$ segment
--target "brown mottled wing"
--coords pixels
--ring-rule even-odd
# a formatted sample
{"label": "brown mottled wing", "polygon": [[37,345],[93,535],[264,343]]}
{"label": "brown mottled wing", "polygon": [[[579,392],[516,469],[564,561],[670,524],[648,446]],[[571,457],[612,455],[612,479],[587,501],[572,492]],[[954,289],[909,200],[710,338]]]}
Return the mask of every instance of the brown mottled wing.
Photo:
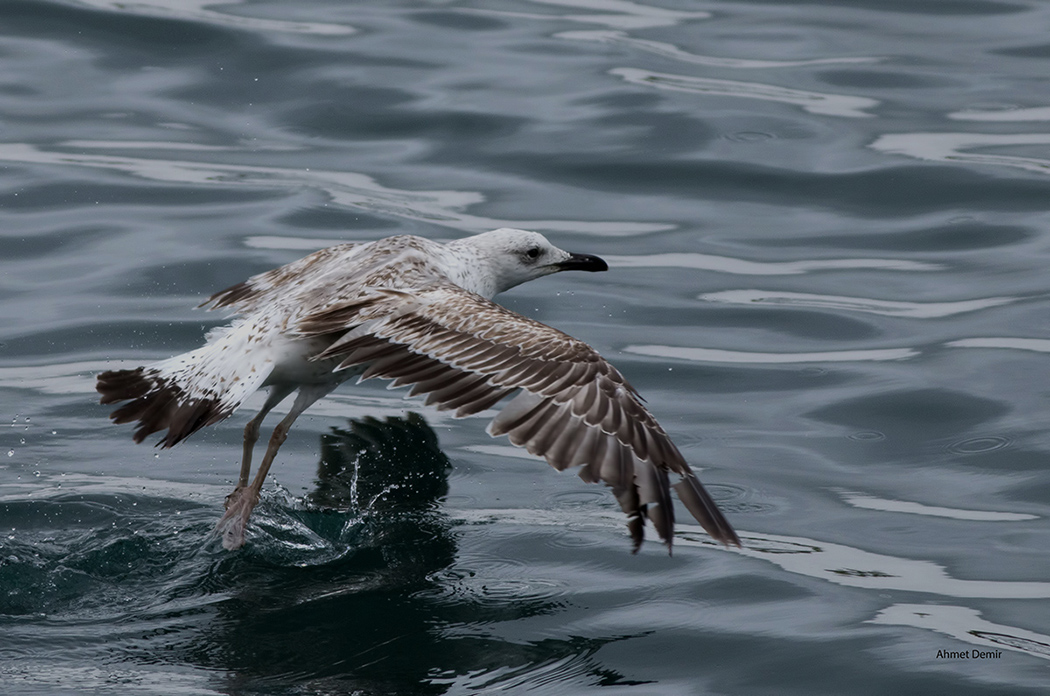
{"label": "brown mottled wing", "polygon": [[302,335],[343,335],[316,358],[342,358],[340,369],[367,363],[362,379],[380,377],[394,380],[394,386],[414,385],[410,394],[429,393],[426,403],[465,416],[488,408],[519,388],[521,392],[505,406],[489,426],[491,436],[508,435],[510,442],[546,459],[557,470],[580,466],[580,477],[589,482],[603,481],[611,486],[627,517],[636,551],[642,540],[646,515],[670,548],[674,522],[668,473],[682,476],[674,487],[689,511],[712,537],[724,543],[739,545],[738,537],[669,438],[619,372],[587,344],[449,283],[436,283],[413,293],[377,289],[374,293],[305,317],[295,329]]}
{"label": "brown mottled wing", "polygon": [[198,307],[209,306],[209,309],[232,308],[241,313],[247,313],[258,307],[267,304],[276,294],[285,294],[294,291],[297,280],[308,278],[315,279],[322,274],[318,272],[324,266],[348,257],[362,245],[349,243],[334,246],[319,250],[293,262],[257,275],[214,294]]}

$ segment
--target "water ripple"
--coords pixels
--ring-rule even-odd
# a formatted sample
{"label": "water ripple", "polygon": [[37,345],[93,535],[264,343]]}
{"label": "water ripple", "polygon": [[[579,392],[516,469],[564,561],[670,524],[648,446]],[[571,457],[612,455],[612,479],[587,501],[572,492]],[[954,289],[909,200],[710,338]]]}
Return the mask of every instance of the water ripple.
{"label": "water ripple", "polygon": [[[245,237],[243,242],[246,247],[260,249],[281,250],[312,251],[332,245],[333,239],[327,238],[291,237],[260,235]],[[352,239],[340,237],[340,243],[355,243],[367,240]],[[434,240],[438,241],[448,241],[446,240]]]}
{"label": "water ripple", "polygon": [[241,4],[244,0],[181,0],[177,4],[169,0],[136,0],[130,3],[123,0],[74,0],[80,4],[98,9],[128,14],[178,20],[186,20],[254,31],[271,31],[330,36],[344,36],[357,33],[356,29],[348,25],[253,18],[241,15],[228,14],[206,9],[211,6]]}
{"label": "water ripple", "polygon": [[107,368],[108,363],[103,361],[82,361],[70,363],[33,366],[0,367],[0,388],[21,389],[31,389],[43,394],[82,394],[94,392],[94,375]]}
{"label": "water ripple", "polygon": [[1038,515],[979,510],[960,509],[926,505],[914,502],[885,499],[865,494],[846,491],[840,491],[845,502],[859,508],[888,512],[914,514],[963,520],[999,522],[1021,521],[1039,519]]}
{"label": "water ripple", "polygon": [[947,118],[955,120],[972,121],[999,122],[1040,121],[1050,121],[1050,107],[1033,107],[1029,108],[1008,108],[992,110],[984,110],[978,109],[964,110],[947,114]]}
{"label": "water ripple", "polygon": [[860,431],[852,433],[847,436],[851,439],[860,442],[878,442],[886,439],[885,434],[878,431],[866,430],[868,431]]}
{"label": "water ripple", "polygon": [[[62,394],[94,395],[95,374],[108,369],[132,368],[142,364],[144,360],[130,359],[126,360],[99,360],[36,366],[0,367],[0,388],[31,390],[41,394]],[[400,396],[387,395],[387,389],[378,388],[341,391],[331,394],[313,406],[310,412],[317,416],[347,418],[403,416],[409,409],[425,408],[429,422],[436,424],[447,424],[453,419],[451,414],[409,400],[407,393]],[[250,396],[243,406],[248,411],[261,407],[264,397],[261,392]],[[492,418],[494,410],[486,410],[470,416],[476,418]],[[287,413],[287,404],[276,407],[275,413]]]}
{"label": "water ripple", "polygon": [[1050,339],[1007,337],[976,337],[953,340],[944,344],[948,347],[973,348],[990,348],[1020,350],[1044,353],[1050,353]]}
{"label": "water ripple", "polygon": [[[826,580],[841,585],[884,591],[896,590],[920,592],[942,596],[997,599],[1021,599],[1050,598],[1050,582],[969,580],[952,577],[943,566],[931,561],[909,559],[870,552],[848,546],[799,537],[765,534],[752,536],[742,533],[743,548],[734,552],[769,561],[790,572]],[[699,545],[706,545],[706,541],[700,539]],[[704,533],[697,527],[697,535]]]}
{"label": "water ripple", "polygon": [[480,553],[464,553],[457,558],[455,570],[443,570],[439,573],[447,582],[442,592],[462,597],[469,596],[478,602],[500,604],[517,601],[536,601],[545,603],[569,592],[567,583],[538,576],[535,569],[523,560],[510,558],[500,555]]}
{"label": "water ripple", "polygon": [[40,694],[86,693],[107,694],[135,694],[165,696],[220,696],[229,692],[222,690],[217,690],[212,687],[214,676],[207,673],[192,673],[183,668],[167,668],[152,664],[141,668],[127,665],[87,666],[74,666],[58,664],[54,660],[39,661],[31,655],[0,667],[0,680],[9,688],[29,689],[15,693]]}
{"label": "water ripple", "polygon": [[588,14],[538,14],[474,8],[460,10],[490,15],[536,20],[557,21],[569,21],[606,26],[619,29],[634,29],[672,26],[688,21],[711,18],[711,13],[702,11],[685,12],[643,5],[625,0],[529,0],[538,4],[596,11]]}
{"label": "water ripple", "polygon": [[653,268],[674,267],[713,271],[741,275],[793,275],[821,271],[865,269],[922,272],[943,270],[943,265],[898,259],[861,258],[853,259],[819,259],[773,262],[761,262],[729,257],[687,252],[643,255],[622,256],[612,255],[603,256],[611,266],[633,268]]}
{"label": "water ripple", "polygon": [[[0,145],[0,161],[52,165],[89,167],[124,172],[144,179],[195,185],[267,188],[312,187],[325,192],[334,203],[375,213],[422,221],[461,230],[481,231],[502,227],[514,227],[606,235],[628,235],[672,229],[674,225],[614,221],[604,222],[561,220],[505,220],[475,216],[461,211],[466,207],[484,202],[485,198],[480,192],[445,190],[428,190],[412,191],[387,188],[368,175],[351,172],[282,168],[193,161],[122,157],[108,154],[63,153],[44,150],[30,144],[4,143]],[[153,148],[165,150],[167,143],[152,143]],[[99,146],[113,150],[114,143],[105,141]],[[85,141],[77,141],[77,147],[84,148],[91,144]],[[140,148],[143,143],[133,142],[129,147]]]}
{"label": "water ripple", "polygon": [[874,116],[863,110],[877,107],[880,102],[872,98],[804,91],[765,84],[661,73],[635,68],[614,68],[608,73],[621,77],[627,82],[649,86],[664,90],[772,101],[799,106],[809,113],[852,118],[866,118]]}
{"label": "water ripple", "polygon": [[917,132],[886,134],[876,139],[869,147],[883,153],[904,155],[923,160],[954,163],[964,163],[1010,167],[1043,174],[1050,173],[1050,159],[1023,156],[972,153],[967,151],[975,148],[1002,147],[1029,145],[1050,145],[1050,133],[1008,134],[945,133]]}
{"label": "water ripple", "polygon": [[448,690],[441,693],[507,693],[531,691],[557,685],[556,692],[567,693],[566,688],[576,683],[583,691],[585,678],[589,678],[594,670],[593,659],[589,652],[517,666],[504,666],[480,669],[466,674],[445,676],[439,675],[429,678],[428,682]]}
{"label": "water ripple", "polygon": [[670,43],[633,38],[623,31],[595,30],[591,31],[573,31],[556,34],[555,38],[627,45],[640,50],[682,62],[720,68],[741,69],[763,69],[835,64],[850,64],[878,62],[883,59],[876,57],[847,57],[781,61],[772,60],[741,59],[706,56],[689,53]]}
{"label": "water ripple", "polygon": [[981,618],[980,612],[968,607],[937,604],[896,604],[882,610],[867,623],[875,624],[916,627],[948,635],[958,640],[983,647],[989,650],[1006,649],[1021,652],[1044,659],[1050,659],[1050,636],[1007,625],[993,623]]}
{"label": "water ripple", "polygon": [[1011,439],[1001,436],[985,436],[969,438],[953,443],[947,447],[948,451],[959,454],[974,454],[983,453],[1000,449],[1010,446]]}
{"label": "water ripple", "polygon": [[629,345],[622,349],[625,352],[649,356],[674,358],[696,362],[762,364],[789,364],[823,362],[860,362],[902,360],[911,358],[919,355],[918,351],[908,348],[786,353],[764,353],[702,348],[655,345]]}
{"label": "water ripple", "polygon": [[697,298],[705,301],[739,305],[748,304],[778,305],[800,307],[815,307],[868,313],[880,315],[921,319],[940,318],[1007,304],[1020,299],[1015,297],[997,297],[949,302],[910,302],[881,300],[866,298],[787,292],[776,292],[745,289],[702,294]]}
{"label": "water ripple", "polygon": [[[743,548],[727,548],[711,539],[699,525],[677,524],[675,532],[675,547],[702,547],[741,555],[775,564],[787,572],[815,578],[841,585],[885,592],[894,590],[920,592],[939,596],[992,599],[1050,599],[1050,582],[1038,581],[969,580],[952,577],[944,567],[934,562],[884,555],[840,544],[801,537],[739,531]],[[450,515],[470,523],[488,523],[563,526],[571,522],[602,528],[622,527],[621,515],[611,512],[586,513],[582,510],[562,511],[509,509],[450,511]]]}
{"label": "water ripple", "polygon": [[507,445],[494,445],[478,444],[460,447],[461,449],[472,452],[502,457],[531,460],[541,462],[546,461],[541,457],[534,455],[523,449]]}

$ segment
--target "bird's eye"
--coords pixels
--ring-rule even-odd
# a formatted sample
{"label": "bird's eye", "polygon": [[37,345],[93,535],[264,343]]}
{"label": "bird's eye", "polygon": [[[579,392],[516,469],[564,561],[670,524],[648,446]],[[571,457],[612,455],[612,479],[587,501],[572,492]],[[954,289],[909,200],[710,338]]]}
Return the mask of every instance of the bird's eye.
{"label": "bird's eye", "polygon": [[530,247],[525,253],[527,257],[532,260],[536,259],[540,256],[541,252],[540,247]]}

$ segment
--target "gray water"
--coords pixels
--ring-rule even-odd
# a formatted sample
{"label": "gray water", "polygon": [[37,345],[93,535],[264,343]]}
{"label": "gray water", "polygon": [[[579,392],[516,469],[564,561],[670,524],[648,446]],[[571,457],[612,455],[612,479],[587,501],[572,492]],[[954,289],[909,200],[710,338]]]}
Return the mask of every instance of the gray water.
{"label": "gray water", "polygon": [[[0,10],[0,676],[3,694],[842,694],[1044,694],[1050,681],[1050,481],[1048,292],[1050,179],[1049,4],[1032,0],[815,1],[810,3],[563,0],[453,2],[2,0]],[[485,436],[486,417],[456,421],[372,383],[341,389],[301,418],[274,468],[246,548],[228,554],[210,534],[237,472],[244,411],[169,451],[135,444],[95,401],[93,374],[189,351],[224,317],[193,308],[212,292],[328,244],[408,233],[445,240],[504,225],[539,230],[561,247],[608,258],[610,273],[554,276],[507,292],[502,303],[590,342],[626,374],[694,466],[745,541],[742,551],[713,544],[682,510],[673,557],[652,539],[634,556],[613,495]]]}

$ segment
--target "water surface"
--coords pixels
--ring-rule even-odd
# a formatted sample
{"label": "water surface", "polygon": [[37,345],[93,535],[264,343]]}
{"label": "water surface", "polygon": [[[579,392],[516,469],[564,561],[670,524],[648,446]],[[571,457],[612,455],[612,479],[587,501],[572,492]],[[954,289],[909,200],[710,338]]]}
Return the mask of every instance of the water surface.
{"label": "water surface", "polygon": [[[574,0],[403,3],[7,0],[0,4],[0,442],[0,675],[4,694],[457,694],[489,692],[695,694],[1044,693],[1050,663],[1047,400],[1050,111],[1045,85],[1050,7],[1031,0],[785,3]],[[652,540],[634,557],[612,494],[555,470],[484,434],[485,418],[451,420],[375,383],[340,390],[301,418],[274,469],[246,548],[227,554],[209,534],[235,478],[245,412],[169,451],[136,445],[95,401],[93,374],[190,350],[224,317],[192,309],[212,292],[328,244],[407,233],[442,240],[505,225],[539,230],[561,247],[608,258],[610,273],[559,275],[510,291],[504,304],[589,341],[628,375],[741,533],[743,550],[723,549],[688,522],[679,526],[673,557]]]}

